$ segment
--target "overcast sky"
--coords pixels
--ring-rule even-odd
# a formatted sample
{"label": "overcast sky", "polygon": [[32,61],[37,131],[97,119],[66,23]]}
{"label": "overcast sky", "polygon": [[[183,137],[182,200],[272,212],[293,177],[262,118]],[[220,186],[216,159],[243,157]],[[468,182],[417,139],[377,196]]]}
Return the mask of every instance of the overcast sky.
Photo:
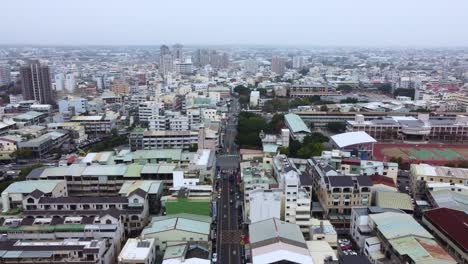
{"label": "overcast sky", "polygon": [[468,0],[228,0],[164,0],[2,0],[0,7],[0,44],[48,44],[148,45],[171,44],[177,42],[185,44],[250,44],[336,46],[468,46]]}

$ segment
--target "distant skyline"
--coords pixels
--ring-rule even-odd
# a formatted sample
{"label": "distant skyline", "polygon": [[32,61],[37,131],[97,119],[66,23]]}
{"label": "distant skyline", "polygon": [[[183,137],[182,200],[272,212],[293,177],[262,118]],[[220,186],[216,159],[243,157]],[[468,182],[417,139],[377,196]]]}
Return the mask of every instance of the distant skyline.
{"label": "distant skyline", "polygon": [[49,45],[154,45],[180,43],[188,45],[269,45],[292,46],[318,46],[411,47],[468,47],[468,41],[466,12],[468,8],[468,0],[398,0],[386,1],[364,0],[331,0],[323,1],[301,0],[283,1],[249,0],[224,1],[206,0],[189,1],[113,0],[66,0],[17,0],[1,2],[1,10],[0,44]]}

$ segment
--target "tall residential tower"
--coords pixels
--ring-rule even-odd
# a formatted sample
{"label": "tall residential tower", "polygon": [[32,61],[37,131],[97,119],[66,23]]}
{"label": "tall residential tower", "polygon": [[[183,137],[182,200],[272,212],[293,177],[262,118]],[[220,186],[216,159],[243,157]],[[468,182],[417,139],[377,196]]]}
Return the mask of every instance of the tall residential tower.
{"label": "tall residential tower", "polygon": [[42,65],[37,61],[31,61],[28,65],[20,67],[20,77],[22,84],[22,92],[24,100],[35,100],[42,104],[50,104],[53,100],[50,76],[50,71],[48,66]]}

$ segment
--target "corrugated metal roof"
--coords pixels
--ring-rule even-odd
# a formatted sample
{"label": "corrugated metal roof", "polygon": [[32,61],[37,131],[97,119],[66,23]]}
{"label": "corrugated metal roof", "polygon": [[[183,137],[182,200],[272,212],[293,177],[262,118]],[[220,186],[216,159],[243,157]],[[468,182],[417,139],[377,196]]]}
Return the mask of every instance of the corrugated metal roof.
{"label": "corrugated metal roof", "polygon": [[284,117],[288,126],[292,131],[293,133],[300,132],[305,132],[310,133],[311,131],[299,116],[295,114],[288,114]]}
{"label": "corrugated metal roof", "polygon": [[133,163],[133,164],[128,165],[127,168],[126,173],[125,171],[124,177],[140,177],[140,174],[143,167],[143,165],[141,165]]}
{"label": "corrugated metal roof", "polygon": [[127,166],[125,165],[119,164],[121,165],[93,165],[86,167],[82,174],[84,176],[97,176],[101,175],[116,176],[123,176],[127,170]]}
{"label": "corrugated metal roof", "polygon": [[385,213],[375,214],[369,215],[369,216],[377,226],[380,231],[384,237],[388,240],[402,236],[414,235],[415,236],[430,238],[432,239],[433,237],[430,233],[419,224],[411,215],[391,212],[383,212]]}
{"label": "corrugated metal roof", "polygon": [[290,240],[306,244],[303,236],[298,225],[281,221],[275,218],[271,218],[266,220],[257,222],[249,225],[249,238],[251,243],[256,243],[269,240],[275,239],[275,242],[277,242],[277,238],[280,237],[286,238]]}
{"label": "corrugated metal roof", "polygon": [[162,232],[175,229],[190,232],[196,233],[209,234],[211,221],[209,223],[205,222],[188,219],[175,215],[171,218],[166,217],[162,219],[158,219],[154,220],[154,218],[149,226],[144,229],[142,233],[145,235],[149,235],[149,234]]}
{"label": "corrugated metal roof", "polygon": [[392,208],[404,210],[413,210],[413,206],[412,203],[411,198],[408,194],[404,193],[392,192],[376,192],[376,206],[378,206],[384,208]]}
{"label": "corrugated metal roof", "polygon": [[4,192],[13,193],[30,193],[37,189],[45,193],[49,193],[60,183],[64,181],[62,180],[33,180],[31,181],[23,181],[15,182],[9,185],[7,189],[4,190]]}
{"label": "corrugated metal roof", "polygon": [[373,143],[377,142],[376,140],[365,132],[363,131],[359,131],[355,132],[351,132],[343,133],[331,136],[331,139],[334,141],[337,146],[341,148],[354,145],[361,144],[369,143]]}
{"label": "corrugated metal roof", "polygon": [[142,170],[141,171],[142,174],[164,174],[171,173],[175,170],[176,166],[177,165],[165,164],[160,164],[162,165],[156,164],[148,164],[144,165]]}

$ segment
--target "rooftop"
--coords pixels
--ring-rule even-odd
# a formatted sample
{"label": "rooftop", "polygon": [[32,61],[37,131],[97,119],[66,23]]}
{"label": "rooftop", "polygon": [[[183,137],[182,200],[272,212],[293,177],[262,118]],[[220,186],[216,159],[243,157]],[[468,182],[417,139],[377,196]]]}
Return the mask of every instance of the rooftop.
{"label": "rooftop", "polygon": [[394,208],[403,210],[408,211],[413,211],[413,207],[412,203],[411,198],[408,194],[404,193],[394,192],[387,192],[379,191],[381,192],[376,192],[376,202],[375,200],[376,206],[378,206],[384,208]]}
{"label": "rooftop", "polygon": [[464,249],[465,252],[468,251],[468,215],[464,212],[456,210],[445,208],[439,208],[424,212],[424,219],[428,220],[428,221],[442,233],[455,243],[462,249]]}
{"label": "rooftop", "polygon": [[155,239],[151,238],[144,239],[134,238],[129,238],[120,253],[118,257],[119,261],[129,260],[136,261],[140,261],[144,262],[148,257],[150,253],[154,246]]}
{"label": "rooftop", "polygon": [[388,212],[378,214],[374,214],[368,215],[376,225],[382,235],[388,240],[401,237],[410,235],[417,236],[422,238],[426,238],[433,239],[433,236],[416,221],[411,215],[398,213]]}
{"label": "rooftop", "polygon": [[46,115],[46,114],[40,112],[34,111],[28,111],[28,112],[21,114],[18,115],[14,117],[14,119],[25,120],[31,120],[37,118],[41,116]]}
{"label": "rooftop", "polygon": [[284,116],[285,120],[286,124],[287,123],[289,128],[291,129],[293,133],[302,132],[311,133],[310,129],[307,126],[304,122],[298,115],[294,114],[288,114]]}
{"label": "rooftop", "polygon": [[18,193],[27,194],[32,192],[37,189],[43,192],[44,193],[49,193],[53,191],[59,183],[63,183],[66,181],[60,180],[35,180],[33,181],[23,181],[15,182],[9,185],[2,193]]}
{"label": "rooftop", "polygon": [[411,174],[416,177],[423,176],[449,177],[464,179],[468,179],[468,169],[461,168],[457,168],[438,166],[434,166],[426,164],[411,164]]}
{"label": "rooftop", "polygon": [[269,219],[250,224],[249,229],[250,240],[252,248],[267,245],[273,243],[277,243],[281,242],[285,243],[289,243],[293,245],[306,248],[307,247],[302,233],[298,225],[290,223],[285,222],[275,218],[271,218]]}
{"label": "rooftop", "polygon": [[119,192],[119,194],[125,194],[127,195],[131,193],[137,189],[140,189],[144,191],[149,194],[156,194],[160,195],[162,191],[162,183],[161,181],[151,180],[136,180],[132,181],[125,181],[122,186]]}
{"label": "rooftop", "polygon": [[153,217],[151,222],[142,232],[143,236],[155,233],[163,232],[173,230],[177,230],[208,235],[210,234],[210,228],[212,220],[210,216],[203,216],[191,214],[177,214],[173,215],[156,217]]}
{"label": "rooftop", "polygon": [[355,132],[351,132],[343,133],[331,136],[331,138],[339,148],[360,144],[373,143],[377,142],[376,140],[365,132],[363,131],[359,131]]}

